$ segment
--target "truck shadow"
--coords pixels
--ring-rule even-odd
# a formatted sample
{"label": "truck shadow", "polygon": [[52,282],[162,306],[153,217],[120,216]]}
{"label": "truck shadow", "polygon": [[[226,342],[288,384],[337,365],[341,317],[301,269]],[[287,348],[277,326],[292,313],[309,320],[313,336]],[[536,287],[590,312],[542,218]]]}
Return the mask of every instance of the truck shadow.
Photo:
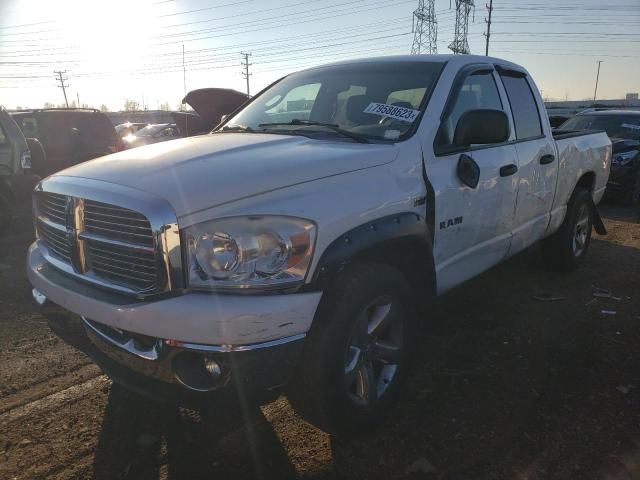
{"label": "truck shadow", "polygon": [[193,411],[149,402],[114,385],[110,391],[94,458],[93,475],[94,480],[103,480],[216,479],[257,479],[276,478],[283,479],[296,478],[296,473],[285,450],[269,422],[264,417],[258,407],[252,407],[242,414],[225,411],[215,413],[210,416]]}
{"label": "truck shadow", "polygon": [[[533,248],[443,296],[425,317],[415,367],[400,402],[382,428],[369,437],[349,442],[332,439],[332,453],[336,470],[343,478],[418,478],[531,479],[640,478],[640,426],[637,415],[640,404],[640,376],[637,368],[640,358],[640,238],[636,248],[593,239],[587,264],[571,274],[551,274],[542,267],[539,249]],[[620,300],[595,298],[595,288],[605,288]],[[533,298],[544,293],[558,300],[545,302]]]}
{"label": "truck shadow", "polygon": [[[549,479],[640,478],[640,375],[637,368],[640,356],[640,240],[626,247],[615,242],[621,232],[613,233],[609,242],[594,237],[587,263],[579,270],[569,274],[548,273],[542,266],[539,249],[534,247],[438,299],[424,319],[415,366],[398,405],[381,428],[363,438],[349,441],[330,439],[332,462],[317,476],[353,479],[426,478],[450,479],[539,478]],[[224,411],[206,417],[180,409],[154,406],[118,388],[111,388],[93,465],[95,480],[110,480],[296,478],[296,471],[291,460],[301,444],[321,441],[319,432],[306,437],[294,431],[299,420],[291,416],[288,434],[294,440],[285,445],[258,407],[239,417]],[[606,218],[633,224],[633,210],[617,210]],[[618,300],[595,298],[595,289],[608,289]],[[555,298],[544,302],[536,298]],[[312,471],[303,477],[314,478]]]}

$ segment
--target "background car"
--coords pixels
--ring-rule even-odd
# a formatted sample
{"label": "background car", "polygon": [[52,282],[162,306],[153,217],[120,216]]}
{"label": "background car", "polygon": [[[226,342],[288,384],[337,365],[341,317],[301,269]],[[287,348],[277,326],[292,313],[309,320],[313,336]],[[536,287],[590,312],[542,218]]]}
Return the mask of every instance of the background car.
{"label": "background car", "polygon": [[640,111],[620,110],[590,110],[578,114],[561,125],[558,129],[567,130],[605,130],[611,140],[613,149],[613,154],[610,175],[607,185],[607,195],[623,200],[625,203],[640,204]]}
{"label": "background car", "polygon": [[149,125],[148,123],[137,123],[127,122],[115,126],[116,131],[121,138],[123,138],[136,133],[139,130]]}
{"label": "background car", "polygon": [[37,140],[25,137],[10,115],[4,110],[0,109],[0,233],[7,228],[14,216],[28,216],[31,211],[31,193],[35,185],[40,178],[32,174],[32,156],[38,162],[43,156],[42,148]]}
{"label": "background car", "polygon": [[119,151],[123,149],[123,143],[109,119],[100,110],[88,109],[40,109],[10,112],[13,118],[22,131],[25,137],[37,138],[41,143],[46,154],[46,162],[34,167],[34,173],[42,177],[46,176],[68,167],[88,160]]}
{"label": "background car", "polygon": [[124,143],[126,148],[132,148],[155,143],[176,139],[181,137],[180,131],[175,124],[151,124],[137,131],[136,133],[123,138]]}

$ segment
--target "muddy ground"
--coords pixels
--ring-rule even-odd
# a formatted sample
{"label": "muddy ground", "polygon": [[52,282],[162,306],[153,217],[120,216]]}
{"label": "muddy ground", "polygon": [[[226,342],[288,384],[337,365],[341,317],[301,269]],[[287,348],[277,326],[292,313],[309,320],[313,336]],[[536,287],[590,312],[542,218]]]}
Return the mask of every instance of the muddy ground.
{"label": "muddy ground", "polygon": [[[397,408],[379,431],[350,443],[332,438],[299,420],[283,398],[259,409],[248,410],[244,418],[232,423],[221,411],[219,419],[203,419],[194,412],[150,404],[116,387],[84,356],[52,336],[42,317],[32,311],[23,264],[32,229],[27,222],[19,223],[10,235],[0,237],[0,479],[190,479],[295,478],[318,479],[348,478],[519,479],[640,479],[640,225],[637,212],[609,205],[602,209],[610,235],[594,238],[586,267],[570,275],[551,274],[543,270],[536,247],[453,291],[439,301],[425,322],[414,372]],[[618,299],[593,299],[596,288],[609,289]],[[552,302],[534,300],[537,294],[563,298]]]}

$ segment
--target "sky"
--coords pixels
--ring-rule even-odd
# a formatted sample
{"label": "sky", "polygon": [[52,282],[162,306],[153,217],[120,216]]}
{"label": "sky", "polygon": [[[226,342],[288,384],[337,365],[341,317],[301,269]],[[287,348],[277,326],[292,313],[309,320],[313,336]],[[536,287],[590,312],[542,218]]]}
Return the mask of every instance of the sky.
{"label": "sky", "polygon": [[[54,71],[66,71],[68,101],[79,99],[83,105],[121,110],[127,98],[153,110],[165,103],[175,110],[187,90],[206,87],[223,87],[246,91],[241,52],[249,53],[250,90],[252,94],[284,75],[297,70],[342,59],[410,53],[413,40],[412,23],[417,0],[17,0],[0,0],[0,104],[8,108],[40,108],[47,102],[59,105],[65,101]],[[602,60],[598,89],[598,99],[623,98],[627,92],[640,92],[640,0],[493,0],[490,55],[516,62],[528,68],[546,99],[575,100],[593,98],[598,60]],[[438,53],[446,53],[453,38],[455,19],[455,0],[435,0],[438,29]],[[484,0],[477,0],[469,22],[469,45],[472,54],[484,54],[487,11]]]}

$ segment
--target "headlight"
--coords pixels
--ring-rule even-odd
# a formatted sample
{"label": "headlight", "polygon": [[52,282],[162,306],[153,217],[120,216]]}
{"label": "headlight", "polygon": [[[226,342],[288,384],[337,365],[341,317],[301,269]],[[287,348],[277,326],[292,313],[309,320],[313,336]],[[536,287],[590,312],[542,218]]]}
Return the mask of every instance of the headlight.
{"label": "headlight", "polygon": [[620,166],[624,166],[631,162],[638,152],[636,151],[629,151],[631,152],[626,152],[613,155],[612,164]]}
{"label": "headlight", "polygon": [[185,238],[187,250],[189,287],[210,289],[282,287],[303,281],[310,265],[315,239],[315,225],[307,220],[289,217],[269,216],[253,216],[228,218],[202,223],[185,229]]}

